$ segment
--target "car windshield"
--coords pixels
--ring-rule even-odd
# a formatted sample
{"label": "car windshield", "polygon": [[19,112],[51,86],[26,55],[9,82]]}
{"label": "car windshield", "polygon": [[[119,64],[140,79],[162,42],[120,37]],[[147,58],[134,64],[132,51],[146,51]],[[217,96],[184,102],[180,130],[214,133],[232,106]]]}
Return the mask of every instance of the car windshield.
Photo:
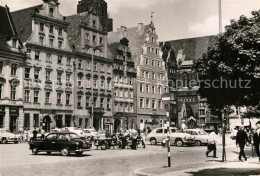
{"label": "car windshield", "polygon": [[70,138],[71,139],[78,138],[80,137],[76,134],[69,134]]}
{"label": "car windshield", "polygon": [[173,133],[179,132],[178,129],[171,129],[169,130]]}
{"label": "car windshield", "polygon": [[200,130],[198,131],[199,135],[206,135],[207,134],[204,130]]}

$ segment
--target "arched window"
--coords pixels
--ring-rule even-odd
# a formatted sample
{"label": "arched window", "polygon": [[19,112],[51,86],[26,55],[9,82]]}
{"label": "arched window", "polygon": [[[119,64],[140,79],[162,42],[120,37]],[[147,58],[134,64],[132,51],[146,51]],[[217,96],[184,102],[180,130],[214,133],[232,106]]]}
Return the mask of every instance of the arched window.
{"label": "arched window", "polygon": [[51,8],[49,10],[49,16],[52,17],[54,16],[54,10],[55,9]]}

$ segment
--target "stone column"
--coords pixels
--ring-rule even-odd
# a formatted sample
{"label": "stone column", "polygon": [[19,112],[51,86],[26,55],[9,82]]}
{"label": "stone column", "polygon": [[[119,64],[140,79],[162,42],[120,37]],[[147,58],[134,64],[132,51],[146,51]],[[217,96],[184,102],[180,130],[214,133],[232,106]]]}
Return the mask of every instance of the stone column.
{"label": "stone column", "polygon": [[9,107],[5,107],[5,111],[4,122],[4,128],[7,130],[11,130],[9,129],[10,127],[10,120]]}
{"label": "stone column", "polygon": [[24,122],[24,114],[23,107],[20,107],[19,110],[18,125],[18,131],[22,126],[23,128]]}

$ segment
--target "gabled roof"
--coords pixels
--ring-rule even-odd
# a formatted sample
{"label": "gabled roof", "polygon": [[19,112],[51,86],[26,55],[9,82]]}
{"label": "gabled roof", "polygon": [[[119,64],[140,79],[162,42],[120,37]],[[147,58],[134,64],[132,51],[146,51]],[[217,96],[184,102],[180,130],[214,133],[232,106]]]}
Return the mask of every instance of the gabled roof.
{"label": "gabled roof", "polygon": [[207,52],[208,47],[214,44],[214,36],[203,36],[205,37],[201,37],[182,39],[169,41],[161,42],[160,45],[161,46],[167,42],[171,45],[171,47],[175,53],[176,58],[178,59],[178,54],[184,56],[184,61],[188,61],[195,60],[199,59],[203,54]]}
{"label": "gabled roof", "polygon": [[29,38],[31,36],[32,30],[32,15],[39,9],[44,5],[38,5],[36,6],[35,6],[27,8],[12,12],[11,14],[13,18],[14,23],[16,27],[18,30],[17,32],[19,36],[20,37],[22,42],[26,42]]}
{"label": "gabled roof", "polygon": [[120,43],[118,42],[114,42],[116,43],[112,43],[108,45],[109,50],[108,53],[108,57],[109,59],[113,59],[117,54],[117,50],[120,45]]}
{"label": "gabled roof", "polygon": [[137,58],[143,51],[142,46],[144,45],[146,37],[146,35],[149,29],[150,25],[144,25],[142,29],[138,29],[138,27],[128,28],[125,29],[125,31],[120,30],[118,31],[109,32],[108,35],[108,43],[112,43],[119,42],[122,38],[126,37],[129,41],[129,47],[132,54],[132,58],[135,63],[139,62],[135,60],[137,59]]}

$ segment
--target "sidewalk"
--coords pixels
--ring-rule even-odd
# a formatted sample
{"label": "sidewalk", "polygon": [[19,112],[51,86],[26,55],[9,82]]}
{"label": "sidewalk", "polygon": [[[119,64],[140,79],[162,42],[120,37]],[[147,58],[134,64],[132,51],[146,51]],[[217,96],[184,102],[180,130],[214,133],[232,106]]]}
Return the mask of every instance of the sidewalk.
{"label": "sidewalk", "polygon": [[[251,157],[250,149],[249,147],[245,149],[245,154],[249,157],[248,160],[243,162],[238,160],[238,155],[236,151],[235,145],[235,141],[229,141],[226,146],[226,150],[228,154],[227,162],[222,162],[221,163],[222,159],[220,155],[217,159],[209,157],[204,160],[205,161],[200,161],[196,163],[179,165],[174,167],[170,167],[162,166],[147,168],[140,169],[135,171],[134,174],[138,176],[151,176],[156,175],[175,176],[179,176],[194,175],[198,176],[203,175],[216,175],[214,176],[221,175],[260,175],[260,165],[258,157]],[[219,143],[216,150],[221,151],[222,146]]]}

